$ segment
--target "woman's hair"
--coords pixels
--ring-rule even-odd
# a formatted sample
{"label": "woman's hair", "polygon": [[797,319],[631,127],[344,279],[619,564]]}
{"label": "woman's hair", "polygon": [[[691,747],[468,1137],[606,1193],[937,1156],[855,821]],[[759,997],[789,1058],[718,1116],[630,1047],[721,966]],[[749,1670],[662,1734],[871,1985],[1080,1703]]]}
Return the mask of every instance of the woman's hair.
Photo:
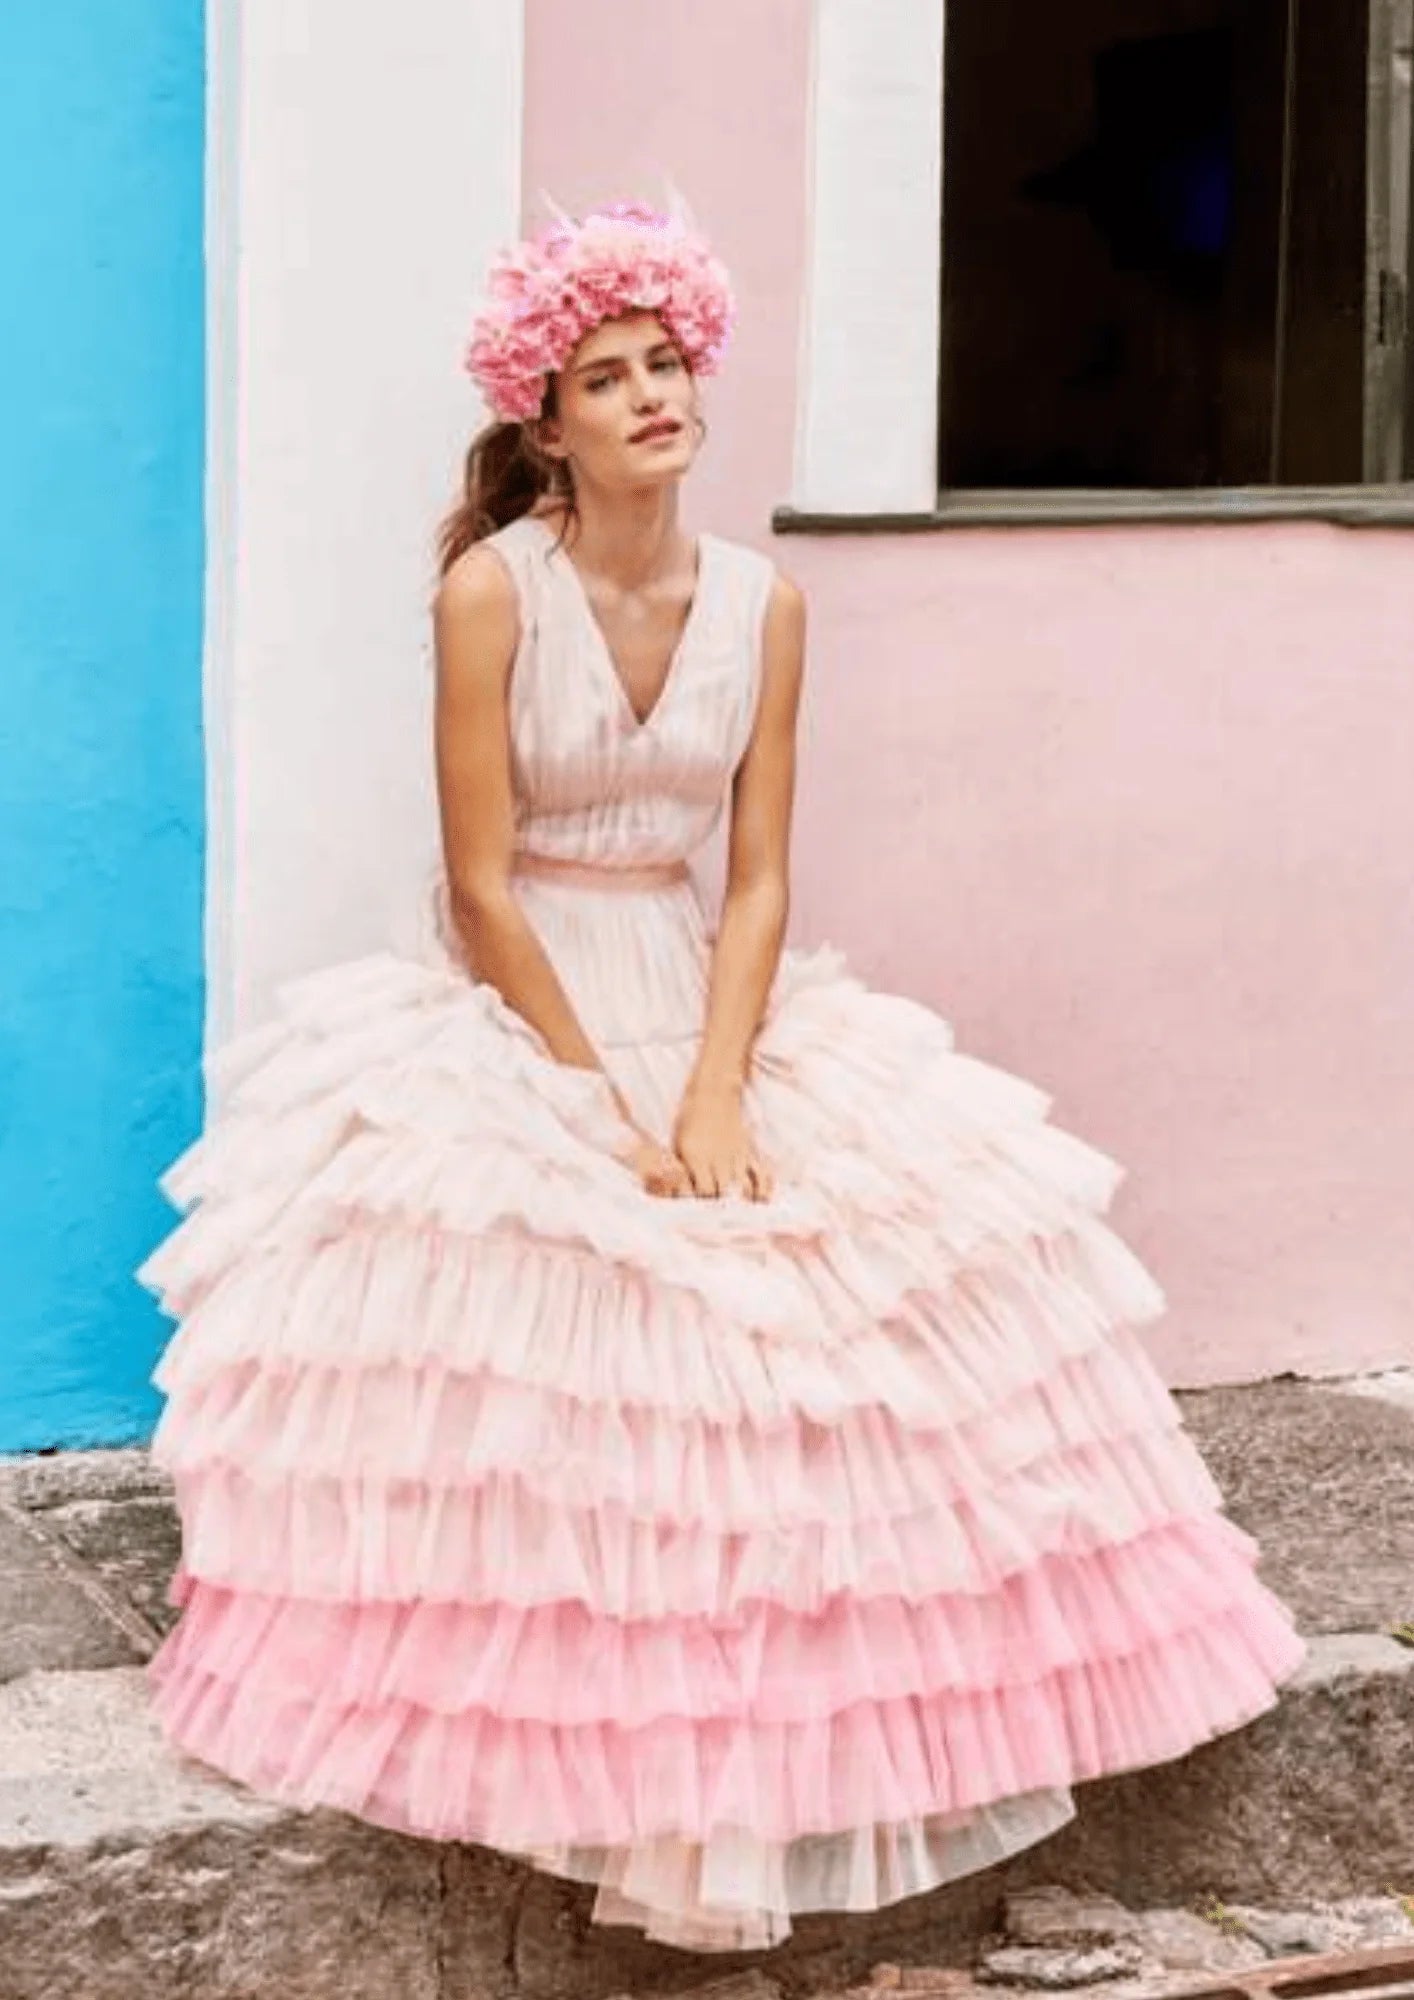
{"label": "woman's hair", "polygon": [[[542,495],[554,494],[573,516],[576,506],[572,480],[566,461],[545,455],[536,445],[530,426],[519,420],[492,420],[474,436],[465,456],[461,495],[440,525],[436,541],[439,578],[444,576],[459,556],[474,543],[527,512]],[[541,415],[554,414],[555,384],[551,381]]]}

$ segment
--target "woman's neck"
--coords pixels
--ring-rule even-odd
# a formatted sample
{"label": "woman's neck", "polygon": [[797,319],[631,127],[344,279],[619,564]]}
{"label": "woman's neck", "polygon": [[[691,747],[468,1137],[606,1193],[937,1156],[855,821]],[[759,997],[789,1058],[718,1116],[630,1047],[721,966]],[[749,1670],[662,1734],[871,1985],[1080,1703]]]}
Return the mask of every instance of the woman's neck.
{"label": "woman's neck", "polygon": [[[606,501],[593,496],[581,498],[570,521],[565,547],[573,547],[583,568],[628,592],[673,573],[693,552],[678,522],[677,491],[673,490],[621,500]],[[532,510],[559,530],[568,516],[563,502],[544,495]]]}

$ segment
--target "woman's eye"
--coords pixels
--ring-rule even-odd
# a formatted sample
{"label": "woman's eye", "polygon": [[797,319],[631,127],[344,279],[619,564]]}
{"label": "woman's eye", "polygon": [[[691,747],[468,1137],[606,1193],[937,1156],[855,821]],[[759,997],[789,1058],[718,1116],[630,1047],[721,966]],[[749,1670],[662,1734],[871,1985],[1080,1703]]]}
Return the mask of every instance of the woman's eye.
{"label": "woman's eye", "polygon": [[608,386],[614,378],[606,376],[598,378],[592,378],[587,384],[588,389],[592,394],[600,389]]}
{"label": "woman's eye", "polygon": [[661,357],[653,366],[660,368],[665,368],[671,372],[676,372],[679,366],[679,359],[675,354]]}

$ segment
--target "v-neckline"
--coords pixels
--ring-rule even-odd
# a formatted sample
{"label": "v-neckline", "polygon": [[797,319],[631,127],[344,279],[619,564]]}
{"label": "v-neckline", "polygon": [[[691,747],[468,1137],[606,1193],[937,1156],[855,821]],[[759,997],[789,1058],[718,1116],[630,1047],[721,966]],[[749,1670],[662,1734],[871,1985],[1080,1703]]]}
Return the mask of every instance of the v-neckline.
{"label": "v-neckline", "polygon": [[560,545],[557,534],[541,514],[530,513],[523,517],[536,523],[549,539],[549,553],[559,558],[568,573],[583,614],[597,644],[598,651],[632,737],[645,734],[658,719],[679,675],[680,663],[697,624],[703,595],[710,536],[700,531],[694,539],[696,566],[693,590],[688,608],[653,704],[642,717],[634,707],[616,657],[576,565]]}

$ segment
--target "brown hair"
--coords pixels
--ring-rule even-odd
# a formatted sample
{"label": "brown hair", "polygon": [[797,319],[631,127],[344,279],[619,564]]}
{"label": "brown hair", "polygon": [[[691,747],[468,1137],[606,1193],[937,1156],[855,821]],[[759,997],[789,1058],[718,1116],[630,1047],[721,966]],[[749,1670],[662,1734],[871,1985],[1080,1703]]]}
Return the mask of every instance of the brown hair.
{"label": "brown hair", "polygon": [[[576,509],[572,478],[566,461],[546,455],[538,445],[531,424],[518,420],[492,420],[474,436],[465,456],[461,495],[440,525],[436,539],[438,575],[443,578],[457,558],[474,543],[527,512],[543,496],[553,494],[573,516]],[[551,380],[540,416],[553,416],[555,409],[555,383]]]}

